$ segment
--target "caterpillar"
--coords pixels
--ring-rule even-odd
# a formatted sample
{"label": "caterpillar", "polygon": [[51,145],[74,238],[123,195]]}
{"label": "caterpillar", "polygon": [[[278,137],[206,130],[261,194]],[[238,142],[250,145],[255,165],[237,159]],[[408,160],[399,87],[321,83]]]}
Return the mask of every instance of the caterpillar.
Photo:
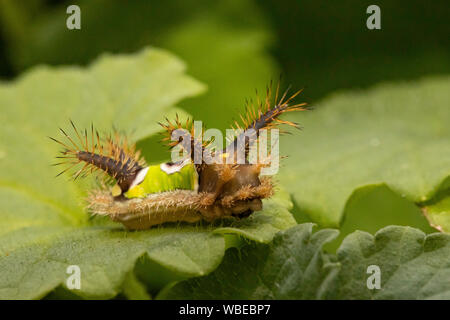
{"label": "caterpillar", "polygon": [[[299,128],[297,123],[279,119],[280,115],[287,112],[307,110],[307,103],[290,104],[302,89],[287,97],[289,88],[279,99],[279,83],[275,90],[268,86],[264,98],[246,103],[245,113],[240,115],[241,122],[236,121],[232,127],[236,134],[223,150],[211,147],[211,141],[203,142],[203,136],[195,137],[194,121],[189,119],[184,124],[178,118],[161,123],[165,136],[162,140],[172,150],[177,147],[187,155],[183,159],[158,165],[147,165],[134,144],[116,132],[103,138],[94,127],[80,131],[71,120],[72,136],[60,128],[63,140],[49,137],[63,148],[57,158],[62,160],[54,165],[67,165],[57,176],[81,165],[72,175],[74,179],[99,172],[111,183],[107,183],[97,190],[90,191],[87,199],[87,209],[92,214],[110,217],[114,221],[122,223],[129,230],[141,230],[168,222],[186,222],[191,223],[203,220],[210,222],[227,217],[245,218],[254,212],[262,209],[262,200],[271,197],[274,192],[274,184],[270,176],[261,176],[261,169],[267,166],[267,162],[260,159],[253,163],[249,160],[249,153],[259,139],[263,130],[273,129],[281,125],[286,125]],[[241,160],[238,153],[239,147],[243,148]],[[174,133],[183,131],[175,140]]]}

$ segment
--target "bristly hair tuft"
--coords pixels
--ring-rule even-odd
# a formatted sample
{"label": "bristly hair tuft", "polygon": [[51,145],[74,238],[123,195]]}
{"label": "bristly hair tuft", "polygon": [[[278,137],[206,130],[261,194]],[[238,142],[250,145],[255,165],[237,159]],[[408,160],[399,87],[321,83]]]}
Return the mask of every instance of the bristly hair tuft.
{"label": "bristly hair tuft", "polygon": [[81,164],[83,165],[72,174],[73,179],[86,176],[100,170],[108,177],[117,181],[118,184],[123,192],[127,191],[138,172],[142,169],[145,164],[140,156],[140,152],[136,151],[135,144],[129,143],[127,139],[115,131],[110,135],[104,138],[95,130],[93,125],[91,125],[90,132],[86,129],[81,133],[72,121],[70,121],[72,127],[76,138],[74,139],[61,128],[59,129],[67,141],[63,142],[54,138],[50,137],[49,138],[64,147],[57,159],[62,159],[62,161],[54,165],[67,165],[67,167],[56,176],[58,176]]}
{"label": "bristly hair tuft", "polygon": [[[279,98],[280,92],[280,82],[278,82],[274,94],[272,82],[267,86],[265,95],[262,99],[256,91],[256,101],[246,101],[245,109],[245,113],[240,115],[241,122],[235,121],[232,127],[235,132],[234,140],[230,143],[234,144],[234,150],[236,150],[238,141],[242,137],[249,132],[254,132],[256,140],[259,138],[260,130],[267,129],[272,129],[284,124],[295,128],[300,129],[299,124],[291,121],[279,119],[279,116],[285,113],[295,111],[303,111],[308,110],[307,103],[305,102],[291,104],[293,101],[304,89],[300,89],[288,97],[289,87]],[[245,143],[246,156],[248,153],[251,139],[246,139]],[[285,134],[289,132],[280,129],[280,133]]]}
{"label": "bristly hair tuft", "polygon": [[[256,101],[246,101],[245,113],[240,115],[241,122],[236,121],[232,127],[235,132],[231,143],[235,145],[233,150],[237,150],[238,140],[250,132],[254,132],[256,140],[251,138],[245,140],[245,153],[247,156],[251,145],[251,141],[255,141],[259,138],[260,130],[275,128],[283,124],[300,129],[299,124],[291,121],[279,119],[279,116],[287,112],[307,110],[307,103],[292,103],[295,98],[302,92],[302,88],[288,97],[289,88],[280,96],[280,83],[278,82],[274,93],[272,82],[267,86],[265,95],[263,99],[257,94]],[[183,142],[182,145],[186,150],[186,142],[190,149],[190,156],[193,161],[196,156],[195,152],[203,152],[212,145],[213,140],[203,141],[204,127],[199,138],[194,135],[194,121],[188,118],[185,123],[181,122],[178,116],[178,114],[173,122],[166,118],[166,123],[159,123],[164,129],[164,137],[162,141],[168,144],[171,149]],[[173,141],[172,136],[175,131],[180,129],[184,131],[179,131],[178,140]],[[216,152],[224,152],[225,150],[211,151],[211,156]],[[280,129],[280,133],[289,133]],[[200,157],[197,159],[204,159]]]}
{"label": "bristly hair tuft", "polygon": [[[194,128],[194,120],[189,118],[188,117],[184,123],[180,121],[178,114],[176,114],[176,119],[172,122],[167,118],[165,117],[166,123],[157,122],[159,125],[164,128],[163,137],[162,141],[168,145],[171,150],[178,145],[187,146],[189,143],[190,153],[189,155],[193,161],[194,160],[195,152],[202,152],[212,144],[212,140],[204,141],[203,140],[205,129],[204,125],[201,130],[200,137],[197,137]],[[178,133],[178,140],[172,140],[172,135],[176,130],[180,130]]]}
{"label": "bristly hair tuft", "polygon": [[291,121],[283,120],[278,118],[281,114],[294,111],[303,111],[308,109],[306,102],[294,104],[290,103],[304,90],[301,89],[289,96],[288,95],[290,88],[285,91],[280,98],[280,83],[278,83],[275,90],[275,94],[273,94],[273,86],[271,82],[267,87],[263,100],[256,91],[256,101],[246,101],[245,114],[240,116],[241,123],[235,121],[233,128],[236,130],[245,130],[253,129],[257,132],[262,129],[268,129],[273,128],[279,125],[284,124],[297,128],[299,128],[299,124]]}

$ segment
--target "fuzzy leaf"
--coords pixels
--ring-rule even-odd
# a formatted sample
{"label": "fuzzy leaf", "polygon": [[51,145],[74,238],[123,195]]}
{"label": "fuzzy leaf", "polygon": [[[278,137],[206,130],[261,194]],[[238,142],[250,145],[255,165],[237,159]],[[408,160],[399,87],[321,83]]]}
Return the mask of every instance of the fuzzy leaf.
{"label": "fuzzy leaf", "polygon": [[[0,263],[2,271],[0,278],[0,297],[4,299],[29,299],[42,297],[61,284],[66,287],[66,282],[70,275],[66,271],[69,265],[78,265],[81,271],[81,288],[72,290],[75,294],[87,298],[111,298],[119,293],[128,273],[132,271],[138,258],[145,255],[163,267],[189,276],[203,274],[212,271],[222,258],[225,246],[223,238],[205,230],[197,230],[192,227],[155,229],[144,232],[126,232],[119,228],[83,227],[74,228],[60,227],[40,227],[25,228],[9,233],[1,237]],[[197,250],[201,250],[203,254],[199,255]]]}
{"label": "fuzzy leaf", "polygon": [[287,137],[281,141],[280,146],[289,157],[280,171],[280,180],[285,188],[292,193],[296,204],[302,212],[315,222],[325,226],[340,226],[347,201],[353,192],[362,188],[384,184],[400,196],[419,205],[433,197],[440,188],[441,184],[450,174],[450,127],[447,122],[450,117],[450,92],[448,88],[450,84],[450,77],[437,77],[409,83],[394,84],[390,83],[384,84],[367,91],[337,93],[317,105],[315,110],[291,116],[290,119],[300,122],[304,129],[301,134]]}
{"label": "fuzzy leaf", "polygon": [[122,130],[127,130],[133,140],[160,131],[157,122],[165,116],[173,115],[177,111],[173,107],[179,100],[202,92],[203,87],[200,83],[183,73],[185,66],[181,61],[164,51],[151,49],[129,56],[115,56],[105,55],[86,69],[75,67],[38,67],[21,77],[14,83],[6,83],[0,86],[0,103],[2,110],[0,121],[2,139],[0,143],[0,198],[2,219],[0,233],[15,229],[33,225],[55,226],[60,225],[81,225],[87,220],[80,197],[85,185],[68,182],[66,177],[54,178],[61,169],[50,166],[55,162],[59,147],[46,136],[58,136],[58,127],[70,128],[69,118],[81,128],[88,128],[92,122],[99,131],[110,132],[113,125]]}
{"label": "fuzzy leaf", "polygon": [[145,259],[153,266],[143,270],[152,285],[163,286],[162,275],[168,275],[168,280],[204,275],[215,269],[222,259],[226,246],[225,238],[222,234],[241,234],[250,238],[268,242],[276,232],[296,223],[286,208],[292,207],[292,203],[281,195],[265,202],[263,211],[245,221],[224,221],[218,225],[199,224],[195,225],[171,224],[138,232],[127,232],[122,226],[100,218],[90,219],[84,208],[83,198],[93,181],[75,182],[54,175],[59,171],[50,165],[59,147],[45,136],[57,134],[58,126],[67,126],[69,117],[81,127],[89,126],[92,120],[100,130],[110,129],[113,124],[120,129],[134,130],[132,138],[136,139],[157,132],[156,122],[165,116],[172,117],[177,109],[172,107],[181,99],[200,93],[203,89],[202,85],[184,73],[184,64],[170,54],[160,50],[151,49],[129,56],[104,56],[87,68],[71,67],[39,67],[23,76],[15,82],[0,84],[0,104],[2,108],[0,134],[3,138],[0,143],[0,270],[0,299],[33,299],[43,297],[52,292],[51,297],[69,296],[66,281],[70,275],[66,272],[69,265],[78,265],[81,271],[81,288],[70,290],[73,296],[88,298],[111,298],[122,292],[127,297],[148,298],[140,280],[133,277],[135,266]]}
{"label": "fuzzy leaf", "polygon": [[[311,234],[312,224],[303,224],[279,233],[270,245],[256,244],[239,250],[233,249],[228,251],[221,265],[208,276],[186,280],[162,292],[158,298],[179,299],[359,299],[450,299],[450,263],[448,257],[450,253],[450,236],[436,233],[427,236],[419,230],[407,227],[393,226],[386,227],[373,236],[365,232],[356,231],[345,238],[336,255],[326,254],[321,249],[324,244],[336,236],[337,230],[324,229]],[[375,265],[380,268],[380,289],[369,289],[367,285],[368,279],[373,273],[367,273],[368,267]]]}
{"label": "fuzzy leaf", "polygon": [[[373,236],[365,232],[356,231],[347,237],[338,250],[337,259],[340,265],[340,270],[327,291],[322,297],[329,299],[450,299],[450,262],[448,258],[450,251],[450,235],[437,233],[426,235],[420,230],[408,227],[390,226],[379,231]],[[380,270],[380,289],[368,289],[367,282],[372,282],[368,278],[374,273],[369,271],[369,266],[378,266]]]}
{"label": "fuzzy leaf", "polygon": [[430,225],[442,232],[450,233],[450,197],[447,197],[434,204],[427,206],[423,208],[424,213],[427,217],[430,223]]}
{"label": "fuzzy leaf", "polygon": [[441,185],[441,190],[434,199],[427,203],[423,206],[422,210],[424,214],[427,218],[431,226],[442,232],[450,233],[450,177]]}

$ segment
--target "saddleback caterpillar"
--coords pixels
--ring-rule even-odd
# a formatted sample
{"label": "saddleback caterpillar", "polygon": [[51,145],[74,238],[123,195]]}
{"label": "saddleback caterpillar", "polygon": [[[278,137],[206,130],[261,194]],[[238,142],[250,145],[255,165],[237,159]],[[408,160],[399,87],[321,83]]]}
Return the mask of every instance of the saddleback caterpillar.
{"label": "saddleback caterpillar", "polygon": [[[179,146],[188,154],[183,160],[147,166],[134,146],[118,134],[102,138],[92,125],[89,130],[79,131],[71,120],[74,133],[72,137],[60,128],[65,141],[53,140],[63,146],[62,154],[56,158],[64,159],[59,164],[69,165],[62,173],[81,164],[80,168],[72,174],[75,178],[99,171],[108,179],[116,183],[114,188],[106,185],[98,190],[91,191],[87,199],[89,211],[93,214],[108,216],[114,221],[120,222],[130,230],[144,229],[167,222],[195,222],[201,220],[211,221],[227,217],[244,217],[262,209],[262,200],[270,197],[273,193],[273,183],[270,176],[261,176],[261,170],[267,165],[267,161],[258,160],[255,164],[249,161],[249,152],[258,140],[263,130],[276,128],[280,124],[298,127],[296,123],[277,118],[285,112],[305,110],[306,103],[290,104],[301,90],[287,98],[287,90],[278,100],[279,84],[273,97],[271,86],[268,87],[265,98],[254,103],[247,103],[246,113],[240,116],[242,123],[235,122],[233,129],[238,133],[223,151],[211,148],[211,142],[205,142],[195,136],[193,121],[182,122],[177,118],[160,125],[165,129],[166,136],[163,140],[172,148]],[[181,129],[183,133],[173,142],[173,133]],[[243,158],[238,156],[239,147],[244,147]],[[199,155],[207,154],[211,157],[200,157],[201,161],[195,161]],[[217,161],[211,161],[212,157]]]}

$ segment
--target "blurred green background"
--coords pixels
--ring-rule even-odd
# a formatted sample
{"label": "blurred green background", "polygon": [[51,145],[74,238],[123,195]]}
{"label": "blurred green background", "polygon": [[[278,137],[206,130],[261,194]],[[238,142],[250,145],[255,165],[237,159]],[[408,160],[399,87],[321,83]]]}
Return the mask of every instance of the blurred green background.
{"label": "blurred green background", "polygon": [[[438,0],[429,3],[422,1],[376,1],[346,0],[337,2],[327,1],[226,0],[222,1],[190,0],[148,1],[143,0],[123,1],[112,0],[76,1],[28,0],[24,1],[0,0],[1,37],[0,42],[0,77],[12,78],[36,64],[87,64],[103,52],[133,52],[148,45],[166,48],[175,53],[187,62],[190,73],[210,86],[210,93],[197,103],[186,103],[185,108],[195,115],[203,113],[208,102],[208,108],[221,109],[237,108],[243,104],[244,97],[251,95],[254,88],[266,83],[271,76],[277,79],[279,74],[283,74],[287,83],[306,88],[305,95],[313,102],[334,90],[369,86],[381,81],[412,79],[430,74],[450,73],[450,27],[447,21],[450,11],[448,1]],[[79,4],[82,15],[82,30],[67,30],[66,25],[66,7],[71,4]],[[366,9],[371,3],[381,7],[381,30],[367,30],[366,25]],[[222,99],[211,99],[214,94],[222,94]]]}
{"label": "blurred green background", "polygon": [[[154,1],[135,0],[131,1],[105,0],[67,1],[33,0],[20,1],[0,0],[0,76],[2,80],[10,80],[37,64],[71,64],[86,65],[104,52],[123,53],[134,52],[146,46],[154,46],[168,49],[186,62],[189,74],[208,85],[208,91],[203,95],[182,102],[180,106],[197,118],[203,119],[208,127],[226,128],[244,104],[245,98],[254,96],[255,89],[262,89],[269,81],[283,75],[283,84],[291,84],[295,88],[305,88],[303,98],[319,109],[322,97],[337,90],[366,88],[382,81],[412,80],[429,75],[450,73],[450,27],[447,21],[450,11],[448,1],[366,1],[362,0],[326,1],[227,0],[221,1],[192,0]],[[365,192],[347,205],[347,223],[351,224],[350,231],[355,227],[372,232],[387,224],[412,224],[426,231],[431,231],[417,207],[401,198],[384,186]],[[155,136],[138,143],[150,163],[165,160],[167,155]],[[66,7],[75,3],[81,7],[81,30],[66,29]],[[381,30],[368,30],[366,26],[366,7],[376,3],[381,9]],[[356,218],[364,211],[366,219]],[[297,220],[307,219],[297,213]],[[381,205],[383,213],[376,215]]]}

